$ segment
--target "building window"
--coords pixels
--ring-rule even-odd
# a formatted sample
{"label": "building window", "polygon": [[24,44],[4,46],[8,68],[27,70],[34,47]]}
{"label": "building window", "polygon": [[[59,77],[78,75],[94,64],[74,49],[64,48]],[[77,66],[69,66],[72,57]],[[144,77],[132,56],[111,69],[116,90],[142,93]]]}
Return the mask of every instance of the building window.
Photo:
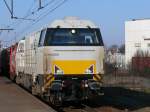
{"label": "building window", "polygon": [[150,38],[146,38],[143,40],[148,40],[146,41],[150,40]]}
{"label": "building window", "polygon": [[141,43],[135,43],[135,47],[141,47]]}

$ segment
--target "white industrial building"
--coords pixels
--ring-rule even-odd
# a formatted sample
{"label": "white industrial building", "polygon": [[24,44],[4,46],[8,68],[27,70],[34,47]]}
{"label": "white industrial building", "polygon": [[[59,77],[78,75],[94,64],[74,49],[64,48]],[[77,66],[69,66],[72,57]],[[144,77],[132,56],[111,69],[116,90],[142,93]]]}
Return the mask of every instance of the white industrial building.
{"label": "white industrial building", "polygon": [[134,20],[125,22],[125,53],[126,63],[127,65],[130,61],[131,62],[132,57],[137,53],[137,50],[140,50],[145,52],[145,51],[150,53],[150,19],[144,19],[140,20]]}

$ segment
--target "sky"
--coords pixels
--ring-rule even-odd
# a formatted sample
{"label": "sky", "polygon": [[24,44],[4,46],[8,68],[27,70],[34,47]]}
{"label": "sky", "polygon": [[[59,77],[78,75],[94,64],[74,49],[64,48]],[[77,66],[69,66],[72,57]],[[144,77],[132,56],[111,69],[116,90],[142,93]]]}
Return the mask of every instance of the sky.
{"label": "sky", "polygon": [[[19,17],[24,17],[28,15],[27,19],[34,19],[35,21],[27,20],[11,19],[11,16],[8,10],[5,5],[3,0],[0,0],[0,28],[5,28],[9,27],[15,29],[12,31],[4,31],[0,32],[0,40],[6,44],[10,44],[21,39],[25,35],[29,33],[37,30],[41,28],[41,27],[51,23],[53,20],[58,19],[62,19],[67,16],[76,16],[82,19],[87,19],[93,21],[100,28],[103,39],[104,42],[106,46],[110,46],[114,44],[115,44],[119,45],[124,44],[125,32],[125,21],[128,21],[134,19],[139,19],[150,18],[150,0],[67,0],[64,4],[57,8],[46,16],[45,16],[39,20],[41,21],[36,22],[36,21],[40,15],[42,16],[43,15],[50,10],[52,10],[60,3],[64,1],[62,0],[42,0],[42,6],[46,6],[45,8],[42,9],[38,11],[38,0],[14,0],[14,16]],[[6,0],[8,3],[10,6],[10,0]],[[49,3],[51,3],[49,5],[45,5]]]}

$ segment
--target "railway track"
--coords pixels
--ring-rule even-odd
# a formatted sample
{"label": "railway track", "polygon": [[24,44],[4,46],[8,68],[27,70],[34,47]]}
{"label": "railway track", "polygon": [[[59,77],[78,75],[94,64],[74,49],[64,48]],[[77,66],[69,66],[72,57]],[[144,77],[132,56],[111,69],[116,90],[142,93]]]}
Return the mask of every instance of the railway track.
{"label": "railway track", "polygon": [[79,105],[77,106],[78,105],[74,106],[76,105],[73,106],[65,107],[60,110],[57,111],[60,112],[99,112],[94,108],[90,107],[84,104]]}
{"label": "railway track", "polygon": [[150,110],[150,94],[143,93],[135,91],[128,90],[123,88],[114,88],[108,87],[110,88],[104,88],[105,95],[98,98],[95,101],[91,102],[84,102],[80,105],[74,105],[70,103],[69,103],[59,110],[57,110],[55,111],[62,112],[138,112],[150,112],[146,110]]}
{"label": "railway track", "polygon": [[128,109],[123,110],[119,109],[116,108],[111,106],[107,106],[93,107],[89,106],[85,104],[81,104],[80,106],[71,106],[63,108],[59,110],[55,110],[58,112],[128,112]]}

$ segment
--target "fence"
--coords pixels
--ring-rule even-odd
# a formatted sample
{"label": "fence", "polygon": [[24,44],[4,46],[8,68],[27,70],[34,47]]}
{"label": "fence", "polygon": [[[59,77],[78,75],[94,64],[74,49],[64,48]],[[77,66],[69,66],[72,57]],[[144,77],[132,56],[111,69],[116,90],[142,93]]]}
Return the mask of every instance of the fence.
{"label": "fence", "polygon": [[105,74],[103,78],[103,86],[119,87],[123,87],[131,89],[141,90],[143,91],[148,90],[150,92],[150,62],[148,61],[150,58],[145,58],[148,60],[142,59],[140,59],[140,62],[136,62],[139,61],[139,57],[137,60],[135,57],[128,67],[128,69],[124,68],[116,68],[118,67],[114,64],[116,63],[111,64],[105,63]]}

